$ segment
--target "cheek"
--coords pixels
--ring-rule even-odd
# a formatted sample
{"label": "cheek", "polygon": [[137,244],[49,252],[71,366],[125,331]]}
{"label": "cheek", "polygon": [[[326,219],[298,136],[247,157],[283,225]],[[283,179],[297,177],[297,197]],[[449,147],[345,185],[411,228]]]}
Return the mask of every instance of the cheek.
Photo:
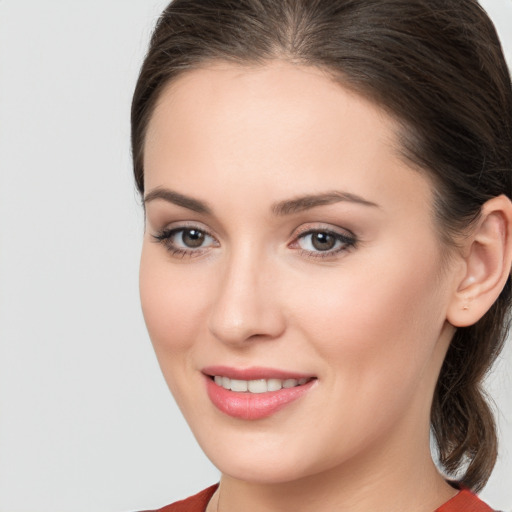
{"label": "cheek", "polygon": [[200,325],[197,321],[198,312],[201,308],[200,300],[205,294],[198,294],[197,286],[193,276],[186,272],[180,271],[180,265],[172,265],[161,255],[162,247],[148,247],[146,241],[142,253],[140,268],[140,292],[142,308],[147,328],[158,358],[164,353],[171,353],[176,354],[192,345]]}
{"label": "cheek", "polygon": [[392,377],[397,368],[425,364],[437,341],[444,323],[442,289],[437,278],[439,268],[432,250],[407,256],[401,260],[395,256],[399,253],[395,246],[389,259],[384,252],[370,261],[354,258],[353,263],[347,258],[345,267],[334,275],[327,271],[323,276],[315,274],[315,279],[306,285],[302,284],[302,290],[307,289],[308,293],[293,292],[288,295],[295,298],[295,316],[297,324],[308,331],[308,338],[317,340],[316,349],[321,356],[349,369],[349,374],[366,370],[377,375],[385,372]]}

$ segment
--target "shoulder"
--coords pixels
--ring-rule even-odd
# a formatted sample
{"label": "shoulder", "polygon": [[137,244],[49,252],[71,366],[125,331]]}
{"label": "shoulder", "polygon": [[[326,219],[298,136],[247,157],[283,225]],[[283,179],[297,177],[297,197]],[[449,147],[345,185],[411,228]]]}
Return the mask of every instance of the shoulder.
{"label": "shoulder", "polygon": [[492,512],[494,510],[482,501],[473,493],[468,489],[462,489],[459,493],[446,503],[437,509],[435,512]]}
{"label": "shoulder", "polygon": [[166,506],[157,510],[151,511],[145,511],[148,512],[204,512],[208,503],[219,485],[215,484],[193,496]]}

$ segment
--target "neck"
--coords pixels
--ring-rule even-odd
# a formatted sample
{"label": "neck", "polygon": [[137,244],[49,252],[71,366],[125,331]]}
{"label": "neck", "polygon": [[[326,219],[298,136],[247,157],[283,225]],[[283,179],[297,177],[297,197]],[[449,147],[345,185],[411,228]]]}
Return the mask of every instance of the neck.
{"label": "neck", "polygon": [[379,448],[369,449],[364,457],[358,457],[356,461],[347,461],[341,465],[313,475],[303,477],[289,482],[271,483],[249,482],[223,475],[221,479],[218,507],[218,512],[232,512],[242,510],[246,512],[287,512],[291,510],[295,512],[330,512],[337,510],[348,512],[372,512],[378,510],[392,510],[396,512],[432,512],[456,494],[456,490],[449,486],[440,474],[431,459],[429,434],[427,431],[420,450],[413,450],[410,446],[419,446],[419,443],[404,443],[404,438],[398,435],[396,441],[396,450],[390,449],[390,444],[386,442],[384,450],[379,442]]}
{"label": "neck", "polygon": [[222,477],[215,509],[219,512],[230,512],[242,510],[246,512],[304,512],[308,511],[323,512],[338,510],[346,512],[368,512],[378,510],[392,510],[396,512],[432,512],[456,494],[455,490],[448,485],[432,465],[432,470],[421,473],[410,473],[397,485],[390,485],[388,475],[380,475],[375,471],[362,482],[356,478],[335,477],[336,471],[331,471],[329,476],[325,473],[297,481],[278,484],[262,484],[239,481],[226,476]]}

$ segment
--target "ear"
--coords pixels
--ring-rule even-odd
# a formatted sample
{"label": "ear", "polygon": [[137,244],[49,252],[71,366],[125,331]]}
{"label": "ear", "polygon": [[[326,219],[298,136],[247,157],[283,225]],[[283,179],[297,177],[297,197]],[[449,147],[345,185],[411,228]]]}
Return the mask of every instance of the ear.
{"label": "ear", "polygon": [[512,262],[512,202],[503,194],[488,201],[482,206],[480,218],[465,243],[463,254],[463,277],[456,282],[457,287],[447,312],[447,320],[456,327],[465,327],[476,323],[489,309],[499,296],[510,275]]}

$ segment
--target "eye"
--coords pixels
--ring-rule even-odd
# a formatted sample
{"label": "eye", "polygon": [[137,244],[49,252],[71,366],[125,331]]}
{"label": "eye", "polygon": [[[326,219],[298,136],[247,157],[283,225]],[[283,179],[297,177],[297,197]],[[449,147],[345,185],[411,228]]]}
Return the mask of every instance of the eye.
{"label": "eye", "polygon": [[329,251],[334,249],[339,242],[334,235],[326,232],[314,232],[301,237],[299,240],[299,244],[304,250],[315,251]]}
{"label": "eye", "polygon": [[208,242],[212,238],[202,231],[193,228],[191,229],[183,229],[175,231],[171,238],[173,242],[177,247],[190,248],[195,249],[202,246],[206,242]]}
{"label": "eye", "polygon": [[217,245],[217,241],[204,230],[193,227],[181,227],[172,229],[165,229],[156,235],[153,235],[155,241],[162,243],[174,256],[197,256],[203,253],[207,249]]}
{"label": "eye", "polygon": [[297,246],[306,254],[315,257],[331,256],[343,251],[347,250],[356,244],[355,236],[324,229],[310,230],[299,235],[293,245]]}

